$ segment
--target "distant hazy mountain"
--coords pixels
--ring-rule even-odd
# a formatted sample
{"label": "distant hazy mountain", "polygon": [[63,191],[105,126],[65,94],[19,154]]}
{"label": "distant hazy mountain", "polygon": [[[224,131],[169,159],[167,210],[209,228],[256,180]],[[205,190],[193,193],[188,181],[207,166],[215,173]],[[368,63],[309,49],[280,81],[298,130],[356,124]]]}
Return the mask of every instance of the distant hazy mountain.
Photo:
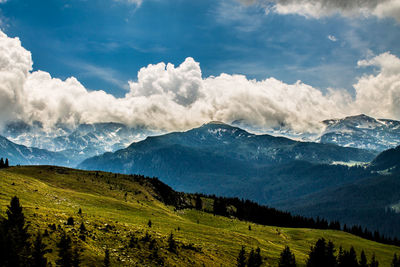
{"label": "distant hazy mountain", "polygon": [[[202,192],[244,197],[256,200],[262,203],[270,203],[293,191],[293,194],[301,195],[333,183],[343,183],[348,175],[336,175],[349,167],[328,165],[322,168],[318,167],[318,163],[346,162],[357,161],[368,162],[376,155],[370,151],[351,148],[345,148],[330,144],[324,144],[294,141],[286,138],[251,134],[239,128],[216,122],[212,122],[186,132],[177,132],[155,137],[149,137],[143,141],[134,143],[127,148],[113,153],[108,153],[85,160],[78,168],[125,173],[138,173],[150,176],[156,176],[178,190],[193,192]],[[306,184],[313,180],[317,180],[317,186]],[[327,179],[320,176],[321,172],[328,175]],[[272,192],[273,187],[277,189]]]}
{"label": "distant hazy mountain", "polygon": [[380,154],[358,174],[354,173],[355,169],[351,167],[347,172],[352,172],[351,176],[355,176],[345,183],[323,189],[318,192],[304,195],[298,198],[289,199],[274,203],[276,207],[287,210],[307,216],[319,216],[334,220],[338,219],[343,222],[349,224],[362,224],[371,229],[379,229],[383,234],[400,236],[400,145],[399,147],[385,151]]}
{"label": "distant hazy mountain", "polygon": [[343,119],[335,119],[327,120],[323,122],[326,126],[326,129],[319,139],[321,143],[331,143],[346,147],[351,147],[381,151],[400,145],[400,121],[384,119],[376,119],[362,114],[362,115],[347,117]]}
{"label": "distant hazy mountain", "polygon": [[29,125],[22,122],[15,122],[8,124],[3,133],[7,138],[16,143],[31,147],[36,147],[56,152],[61,152],[66,156],[72,159],[69,166],[75,166],[86,158],[102,154],[106,152],[112,152],[126,147],[130,144],[135,141],[141,140],[152,133],[142,127],[132,128],[120,123],[106,123],[84,124],[79,125],[75,130],[62,125],[50,132],[45,132],[39,124]]}
{"label": "distant hazy mountain", "polygon": [[52,152],[42,149],[28,147],[21,145],[16,144],[10,141],[6,138],[0,135],[0,157],[7,158],[10,160],[10,164],[13,165],[21,164],[22,165],[69,165],[69,159],[65,157],[62,153]]}

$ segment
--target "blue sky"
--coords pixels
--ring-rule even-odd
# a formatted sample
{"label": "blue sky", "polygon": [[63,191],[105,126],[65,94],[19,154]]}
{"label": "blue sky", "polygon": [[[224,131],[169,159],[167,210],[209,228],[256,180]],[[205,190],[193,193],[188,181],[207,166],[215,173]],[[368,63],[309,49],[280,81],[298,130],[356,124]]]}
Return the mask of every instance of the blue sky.
{"label": "blue sky", "polygon": [[95,90],[102,89],[117,96],[125,95],[128,80],[135,80],[138,71],[142,67],[160,62],[170,62],[178,66],[187,57],[192,57],[201,64],[203,77],[225,73],[232,74],[237,73],[260,80],[270,77],[274,77],[287,83],[293,83],[298,80],[322,90],[328,87],[345,88],[352,92],[352,86],[358,76],[366,72],[357,68],[357,61],[375,55],[388,51],[395,55],[400,56],[399,42],[400,38],[399,24],[391,17],[384,18],[355,16],[351,18],[337,14],[315,18],[294,14],[284,15],[273,12],[267,13],[262,5],[244,5],[235,0],[222,0],[218,1],[146,0],[139,6],[128,1],[98,0],[85,1],[81,0],[10,0],[0,5],[2,26],[3,31],[11,37],[18,36],[26,49],[32,52],[35,70],[44,70],[59,78],[75,77],[88,88]]}

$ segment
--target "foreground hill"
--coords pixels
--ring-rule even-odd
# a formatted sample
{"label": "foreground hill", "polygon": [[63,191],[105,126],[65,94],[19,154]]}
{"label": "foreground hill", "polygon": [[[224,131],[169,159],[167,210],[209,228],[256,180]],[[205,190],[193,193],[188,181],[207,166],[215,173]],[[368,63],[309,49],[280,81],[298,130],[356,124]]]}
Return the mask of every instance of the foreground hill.
{"label": "foreground hill", "polygon": [[[89,172],[57,167],[35,166],[37,167],[14,167],[0,171],[0,186],[2,190],[0,195],[1,213],[3,215],[12,195],[17,195],[20,199],[30,223],[30,232],[35,233],[39,228],[43,233],[46,229],[48,233],[44,240],[54,251],[48,255],[49,261],[54,262],[56,255],[55,243],[64,229],[72,236],[75,244],[83,249],[83,266],[101,266],[105,248],[110,248],[112,264],[116,266],[158,265],[146,240],[146,232],[151,235],[154,245],[158,247],[158,255],[167,265],[188,266],[234,266],[239,250],[243,244],[247,249],[260,247],[262,256],[266,258],[266,266],[276,266],[277,260],[284,246],[289,245],[301,266],[305,264],[308,251],[318,238],[322,237],[348,249],[352,244],[358,253],[364,249],[369,259],[375,253],[382,266],[389,266],[394,253],[398,251],[398,247],[386,245],[362,239],[340,231],[328,230],[298,229],[262,226],[230,218],[222,217],[191,209],[180,209],[163,204],[168,202],[168,197],[159,190],[164,187],[157,180],[140,177],[98,172]],[[178,253],[172,253],[167,250],[167,239],[172,232],[178,244]],[[190,206],[193,199],[188,195],[175,193],[178,197],[182,208],[186,205]],[[83,221],[87,231],[85,240],[79,239],[79,227]],[[209,199],[203,198],[202,209],[209,210],[212,204]],[[74,218],[74,225],[65,225],[69,216]],[[147,226],[150,219],[153,226]],[[82,214],[77,213],[81,207]],[[130,245],[133,236],[134,243]]]}

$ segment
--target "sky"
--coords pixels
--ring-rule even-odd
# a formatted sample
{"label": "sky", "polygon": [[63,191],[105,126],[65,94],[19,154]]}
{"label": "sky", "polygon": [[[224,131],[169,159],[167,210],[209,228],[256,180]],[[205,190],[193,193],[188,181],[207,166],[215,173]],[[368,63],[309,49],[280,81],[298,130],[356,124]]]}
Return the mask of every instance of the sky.
{"label": "sky", "polygon": [[60,124],[76,125],[80,123],[114,121],[134,125],[144,125],[154,129],[173,130],[187,129],[210,120],[237,121],[260,128],[288,127],[297,131],[314,131],[322,119],[365,113],[371,116],[400,119],[400,5],[399,0],[336,0],[209,0],[195,1],[173,0],[0,0],[0,26],[2,33],[0,44],[0,106],[0,125],[10,120],[38,121],[49,129]]}

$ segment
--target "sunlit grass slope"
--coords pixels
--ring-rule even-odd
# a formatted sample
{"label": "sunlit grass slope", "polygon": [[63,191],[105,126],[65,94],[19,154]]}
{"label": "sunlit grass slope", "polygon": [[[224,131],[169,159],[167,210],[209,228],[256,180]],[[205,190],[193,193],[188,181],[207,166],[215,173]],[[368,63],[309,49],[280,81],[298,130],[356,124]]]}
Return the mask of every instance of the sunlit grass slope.
{"label": "sunlit grass slope", "polygon": [[[139,241],[132,246],[128,246],[132,236],[141,239],[148,233],[154,240],[152,246],[158,247],[158,256],[169,266],[234,266],[241,246],[245,246],[247,251],[253,248],[260,247],[267,266],[277,266],[278,257],[285,245],[289,245],[300,265],[305,265],[308,251],[318,238],[323,237],[334,242],[337,247],[341,245],[347,249],[352,245],[359,254],[363,249],[369,259],[375,253],[382,266],[389,266],[394,253],[400,251],[398,247],[386,245],[362,239],[344,232],[329,230],[295,229],[263,226],[189,209],[177,210],[173,207],[164,205],[159,199],[152,186],[146,179],[137,179],[133,181],[132,177],[112,173],[92,172],[46,166],[37,166],[33,167],[14,167],[0,171],[0,193],[1,215],[5,216],[6,208],[12,196],[18,196],[30,224],[30,232],[35,235],[39,228],[42,233],[47,229],[49,234],[44,240],[53,251],[47,256],[51,262],[55,261],[57,254],[55,243],[64,229],[72,236],[75,244],[83,249],[83,266],[102,266],[105,248],[110,248],[112,265],[119,266],[154,266],[158,264],[153,255],[154,249],[149,248],[149,242]],[[172,232],[178,244],[177,254],[167,250],[167,239]],[[87,231],[85,241],[79,238],[79,226],[83,221]],[[74,217],[74,226],[65,225],[68,217]],[[211,206],[210,200],[202,199],[205,206]],[[56,230],[48,226],[56,223]],[[80,207],[83,214],[77,214]],[[147,226],[150,219],[153,226]]]}

